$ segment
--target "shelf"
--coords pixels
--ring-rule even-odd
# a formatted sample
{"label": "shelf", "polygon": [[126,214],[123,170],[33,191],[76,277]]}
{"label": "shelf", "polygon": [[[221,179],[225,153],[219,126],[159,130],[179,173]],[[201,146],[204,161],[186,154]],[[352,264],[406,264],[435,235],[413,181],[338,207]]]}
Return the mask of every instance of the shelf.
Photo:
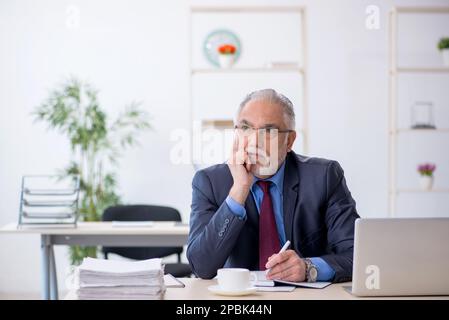
{"label": "shelf", "polygon": [[225,129],[234,129],[234,121],[231,119],[204,119],[206,120],[202,120],[202,127],[205,128]]}
{"label": "shelf", "polygon": [[435,193],[449,193],[449,189],[440,188],[436,188],[436,189],[427,190],[419,189],[398,189],[394,191],[395,190],[389,192],[391,193],[426,193],[430,194]]}
{"label": "shelf", "polygon": [[230,73],[228,74],[235,73],[249,73],[282,72],[297,72],[302,74],[304,73],[304,69],[300,67],[285,67],[265,68],[231,68],[227,69],[215,68],[195,68],[190,70],[192,74],[198,73],[207,74],[223,74]]}
{"label": "shelf", "polygon": [[402,128],[404,129],[399,129],[391,131],[390,130],[390,134],[394,134],[415,133],[449,133],[449,128],[433,129],[408,129]]}
{"label": "shelf", "polygon": [[431,13],[444,14],[448,14],[449,12],[449,7],[409,7],[403,6],[405,7],[396,7],[394,10],[399,13]]}
{"label": "shelf", "polygon": [[449,67],[398,67],[398,68],[390,70],[390,74],[407,73],[449,73]]}

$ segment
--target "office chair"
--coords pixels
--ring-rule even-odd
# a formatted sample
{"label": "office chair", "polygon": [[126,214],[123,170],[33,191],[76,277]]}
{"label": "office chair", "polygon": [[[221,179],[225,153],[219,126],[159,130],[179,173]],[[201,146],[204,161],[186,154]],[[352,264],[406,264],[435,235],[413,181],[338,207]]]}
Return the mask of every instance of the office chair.
{"label": "office chair", "polygon": [[[104,212],[102,218],[103,221],[170,221],[181,222],[181,214],[175,209],[170,207],[147,205],[120,205],[107,208]],[[105,259],[108,259],[108,254],[113,253],[128,258],[138,260],[142,260],[154,258],[162,258],[176,253],[178,258],[178,263],[169,263],[165,265],[165,273],[169,273],[176,277],[187,277],[193,274],[189,265],[181,262],[181,254],[184,247],[103,247],[102,249]]]}

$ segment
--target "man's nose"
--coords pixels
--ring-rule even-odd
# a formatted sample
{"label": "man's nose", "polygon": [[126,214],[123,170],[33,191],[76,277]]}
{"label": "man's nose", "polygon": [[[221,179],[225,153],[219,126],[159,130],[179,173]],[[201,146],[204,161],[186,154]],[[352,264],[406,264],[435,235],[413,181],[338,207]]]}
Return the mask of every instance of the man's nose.
{"label": "man's nose", "polygon": [[254,130],[248,138],[248,144],[255,147],[264,149],[266,145],[266,136],[267,134],[265,129],[257,129],[259,130]]}
{"label": "man's nose", "polygon": [[258,146],[258,140],[259,142],[257,131],[255,131],[251,133],[248,138],[248,145],[256,147]]}

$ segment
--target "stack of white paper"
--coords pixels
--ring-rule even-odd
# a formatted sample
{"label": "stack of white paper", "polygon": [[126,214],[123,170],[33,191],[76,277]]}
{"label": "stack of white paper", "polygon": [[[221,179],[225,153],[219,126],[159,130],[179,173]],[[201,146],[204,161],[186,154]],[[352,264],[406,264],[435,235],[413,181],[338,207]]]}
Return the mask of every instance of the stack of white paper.
{"label": "stack of white paper", "polygon": [[78,268],[77,275],[77,295],[80,300],[101,299],[161,299],[165,292],[164,275],[162,261],[161,259],[152,259],[140,261],[122,261],[87,258],[86,257]]}

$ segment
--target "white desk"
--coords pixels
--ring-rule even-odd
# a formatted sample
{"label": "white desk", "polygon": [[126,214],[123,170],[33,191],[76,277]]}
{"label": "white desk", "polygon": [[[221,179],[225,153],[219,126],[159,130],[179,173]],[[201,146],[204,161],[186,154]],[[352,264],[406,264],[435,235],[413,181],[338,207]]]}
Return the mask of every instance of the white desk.
{"label": "white desk", "polygon": [[70,227],[40,228],[36,226],[18,228],[16,223],[12,223],[0,228],[0,233],[21,234],[37,234],[41,236],[42,275],[42,293],[44,299],[58,299],[58,295],[56,275],[56,268],[53,249],[53,245],[111,246],[126,247],[163,247],[182,246],[186,244],[189,232],[189,225],[176,224],[161,222],[148,227],[113,227],[111,222],[79,222],[76,228]]}
{"label": "white desk", "polygon": [[[230,299],[235,300],[235,299],[244,300],[248,299],[267,300],[315,300],[319,299],[330,300],[387,299],[449,299],[449,296],[429,296],[397,297],[372,297],[368,298],[352,296],[345,288],[351,286],[351,282],[333,284],[323,289],[317,289],[297,288],[291,292],[257,292],[250,295],[239,297],[229,297],[216,295],[207,290],[208,286],[217,284],[216,280],[205,280],[193,278],[179,278],[186,285],[185,288],[167,288],[164,298],[166,300],[213,300],[217,299],[224,300]],[[77,300],[75,292],[69,292],[64,299],[71,300]]]}

